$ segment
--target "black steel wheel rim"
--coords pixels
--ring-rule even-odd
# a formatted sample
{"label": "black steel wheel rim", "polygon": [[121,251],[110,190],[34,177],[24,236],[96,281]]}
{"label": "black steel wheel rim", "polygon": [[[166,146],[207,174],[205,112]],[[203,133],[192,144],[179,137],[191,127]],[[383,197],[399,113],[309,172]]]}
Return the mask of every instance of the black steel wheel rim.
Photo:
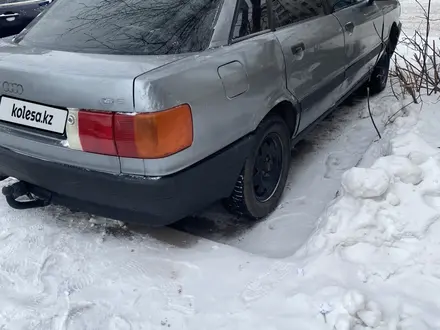
{"label": "black steel wheel rim", "polygon": [[264,139],[260,145],[254,162],[253,179],[253,186],[256,199],[260,202],[265,202],[271,198],[277,189],[280,182],[282,170],[283,170],[283,149],[281,137],[276,133],[269,133]]}

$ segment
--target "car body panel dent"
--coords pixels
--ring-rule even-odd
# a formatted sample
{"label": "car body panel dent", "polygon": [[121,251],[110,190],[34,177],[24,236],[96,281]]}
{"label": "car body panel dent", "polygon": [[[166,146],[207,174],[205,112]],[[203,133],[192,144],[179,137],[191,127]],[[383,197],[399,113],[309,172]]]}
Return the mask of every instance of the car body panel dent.
{"label": "car body panel dent", "polygon": [[[285,88],[284,59],[280,45],[273,33],[267,33],[257,37],[239,42],[226,47],[217,48],[198,55],[190,56],[180,61],[138,77],[135,81],[135,111],[158,111],[176,106],[184,102],[191,106],[194,126],[194,141],[191,147],[165,159],[144,160],[146,173],[154,173],[158,175],[169,172],[174,172],[198,161],[223,148],[245,135],[255,130],[259,123],[275,104],[275,99],[280,99],[280,92],[287,93]],[[222,81],[219,76],[217,69],[226,63],[241,62],[246,73],[248,87],[247,91],[231,99],[225,95]],[[290,95],[285,95],[283,99],[292,99]],[[234,127],[225,131],[224,127]],[[193,74],[197,69],[197,75]],[[219,121],[224,124],[219,125]]]}

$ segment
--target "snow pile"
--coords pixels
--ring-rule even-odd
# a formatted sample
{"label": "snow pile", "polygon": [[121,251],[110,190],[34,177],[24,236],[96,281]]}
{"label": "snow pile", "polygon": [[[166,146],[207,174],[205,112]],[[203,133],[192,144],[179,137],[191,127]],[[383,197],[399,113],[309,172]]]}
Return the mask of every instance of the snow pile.
{"label": "snow pile", "polygon": [[[311,295],[312,299],[323,299],[321,291],[328,286],[333,287],[334,294],[326,297],[326,304],[332,307],[323,314],[328,325],[322,329],[348,330],[353,329],[409,330],[440,329],[440,319],[438,315],[440,288],[440,149],[427,143],[418,133],[419,127],[413,119],[417,111],[413,110],[409,116],[400,119],[398,124],[393,127],[394,136],[382,147],[388,154],[376,160],[370,168],[352,168],[343,174],[341,195],[327,210],[321,221],[321,226],[305,247],[298,253],[298,257],[306,259],[304,269],[309,278],[301,285],[306,287],[311,285],[310,281],[319,281],[324,284]],[[422,110],[430,113],[436,111],[435,107]]]}
{"label": "snow pile", "polygon": [[355,197],[367,198],[378,197],[384,194],[388,188],[390,182],[390,178],[386,171],[381,169],[372,169],[354,168],[344,173],[342,180],[342,185],[346,191]]}

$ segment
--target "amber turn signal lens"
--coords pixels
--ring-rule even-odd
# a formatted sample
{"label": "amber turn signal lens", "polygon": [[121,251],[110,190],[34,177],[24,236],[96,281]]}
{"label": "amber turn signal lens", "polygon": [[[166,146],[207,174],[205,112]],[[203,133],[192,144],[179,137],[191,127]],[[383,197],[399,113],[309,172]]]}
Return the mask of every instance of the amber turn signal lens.
{"label": "amber turn signal lens", "polygon": [[122,157],[127,157],[149,159],[162,158],[174,154],[191,146],[193,142],[193,126],[191,109],[189,105],[185,104],[164,111],[144,114],[138,114],[131,116],[124,114],[119,114],[115,115],[115,138],[118,155]]}

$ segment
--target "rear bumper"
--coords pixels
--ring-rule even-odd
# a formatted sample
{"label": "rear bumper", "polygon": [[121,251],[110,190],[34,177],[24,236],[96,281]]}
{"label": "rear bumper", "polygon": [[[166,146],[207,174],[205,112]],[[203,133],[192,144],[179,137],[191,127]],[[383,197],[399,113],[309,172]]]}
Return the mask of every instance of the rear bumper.
{"label": "rear bumper", "polygon": [[173,175],[157,178],[122,175],[115,175],[92,171],[42,160],[20,154],[9,149],[0,147],[0,173],[9,176],[16,178],[29,184],[30,191],[38,195],[42,187],[49,194],[51,203],[94,214],[126,222],[139,223],[151,226],[161,226],[173,223],[185,217],[202,210],[211,204],[230,195],[246,158],[249,153],[253,140],[252,136],[248,136],[201,162],[185,170]]}

